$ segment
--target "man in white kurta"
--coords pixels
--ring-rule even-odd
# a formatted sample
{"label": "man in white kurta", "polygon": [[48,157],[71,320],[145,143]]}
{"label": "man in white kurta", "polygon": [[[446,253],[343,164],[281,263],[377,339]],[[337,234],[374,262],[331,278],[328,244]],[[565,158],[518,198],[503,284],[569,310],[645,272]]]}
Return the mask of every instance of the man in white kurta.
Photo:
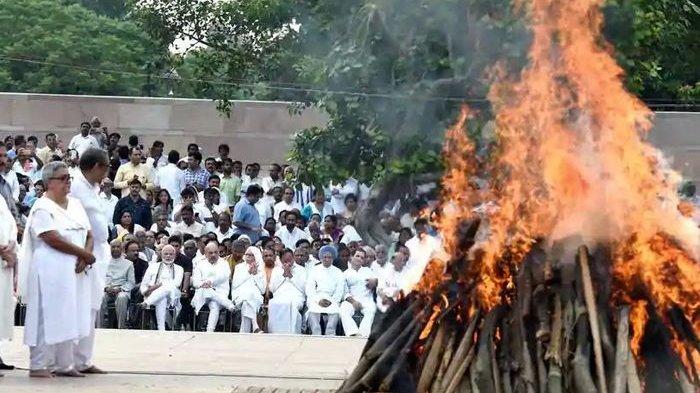
{"label": "man in white kurta", "polygon": [[[360,336],[365,338],[369,336],[376,311],[376,305],[373,296],[373,290],[377,284],[377,278],[371,269],[362,265],[365,254],[364,250],[358,249],[352,257],[348,269],[343,273],[345,278],[346,290],[345,300],[340,304],[340,316],[344,331],[347,336]],[[353,317],[356,311],[361,312],[363,316],[359,328]]]}
{"label": "man in white kurta", "polygon": [[115,239],[110,243],[111,259],[108,265],[105,283],[103,300],[98,321],[101,324],[104,317],[108,312],[109,303],[114,303],[117,320],[117,328],[122,329],[126,328],[126,324],[128,311],[128,306],[131,296],[131,290],[136,286],[135,277],[135,272],[133,263],[124,257],[122,241]]}
{"label": "man in white kurta", "polygon": [[164,331],[167,308],[172,306],[176,312],[172,321],[176,320],[181,308],[180,301],[181,292],[180,288],[184,277],[184,271],[181,266],[174,264],[176,256],[176,251],[174,247],[170,245],[165,245],[161,251],[162,262],[153,263],[148,266],[140,285],[140,291],[144,296],[144,302],[140,305],[145,308],[155,307],[157,326],[158,330]]}
{"label": "man in white kurta", "polygon": [[229,281],[230,273],[230,268],[228,262],[219,256],[218,245],[214,242],[210,242],[205,247],[204,252],[206,259],[200,262],[194,267],[192,281],[195,291],[192,302],[196,315],[206,303],[209,309],[209,314],[206,329],[207,333],[215,331],[219,318],[219,314],[222,308],[232,311],[235,307],[233,303],[228,298],[230,287]]}
{"label": "man in white kurta", "polygon": [[257,315],[263,303],[263,294],[266,286],[263,266],[262,253],[257,247],[251,246],[245,252],[243,258],[243,262],[235,265],[231,286],[232,299],[236,306],[240,308],[241,312],[241,320],[240,333],[246,333],[254,332],[256,333],[261,331],[257,322]]}
{"label": "man in white kurta", "polygon": [[285,212],[286,225],[277,230],[274,236],[280,239],[286,248],[292,250],[296,250],[296,243],[300,240],[305,239],[310,241],[309,235],[303,230],[297,227],[296,225],[298,214],[293,211]]}
{"label": "man in white kurta", "polygon": [[16,248],[17,230],[17,226],[4,198],[0,195],[0,340],[11,340],[13,337],[14,313],[15,308],[14,287],[15,266],[17,261]]}
{"label": "man in white kurta", "polygon": [[306,298],[305,293],[306,271],[305,267],[296,263],[291,252],[287,251],[282,254],[281,261],[281,266],[276,266],[272,272],[270,286],[273,297],[270,300],[268,304],[268,329],[270,333],[301,334],[302,319],[300,312],[303,307]]}
{"label": "man in white kurta", "polygon": [[402,290],[408,290],[408,272],[405,267],[408,257],[400,248],[394,255],[391,263],[388,263],[379,279],[377,290],[377,307],[379,311],[384,312],[397,300]]}
{"label": "man in white kurta", "polygon": [[333,265],[334,255],[338,255],[333,246],[323,246],[319,252],[319,254],[322,264],[313,268],[307,278],[306,286],[309,326],[313,335],[322,335],[321,322],[321,318],[323,314],[327,315],[325,335],[332,336],[336,335],[336,328],[339,317],[339,305],[343,298],[345,286],[345,280],[342,271]]}
{"label": "man in white kurta", "polygon": [[107,216],[103,203],[99,195],[101,182],[106,176],[109,169],[109,161],[105,151],[99,149],[89,148],[80,157],[80,170],[74,178],[71,184],[71,196],[79,200],[83,206],[90,222],[94,245],[93,252],[96,261],[91,270],[84,275],[78,277],[79,291],[78,295],[79,301],[89,302],[91,322],[90,334],[76,343],[74,353],[76,370],[85,373],[104,373],[92,364],[96,322],[99,318],[105,286],[105,279],[110,258],[110,254],[108,242],[109,233],[108,229],[111,216]]}

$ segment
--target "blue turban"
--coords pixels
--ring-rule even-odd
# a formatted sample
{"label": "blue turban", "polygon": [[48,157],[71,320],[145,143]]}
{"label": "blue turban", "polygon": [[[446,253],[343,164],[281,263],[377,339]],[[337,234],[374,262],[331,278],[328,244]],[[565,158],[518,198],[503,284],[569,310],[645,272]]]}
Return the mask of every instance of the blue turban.
{"label": "blue turban", "polygon": [[323,255],[327,254],[325,253],[330,253],[332,256],[333,260],[336,260],[338,255],[337,249],[334,246],[330,245],[326,245],[322,247],[321,247],[319,251],[319,259],[322,259]]}

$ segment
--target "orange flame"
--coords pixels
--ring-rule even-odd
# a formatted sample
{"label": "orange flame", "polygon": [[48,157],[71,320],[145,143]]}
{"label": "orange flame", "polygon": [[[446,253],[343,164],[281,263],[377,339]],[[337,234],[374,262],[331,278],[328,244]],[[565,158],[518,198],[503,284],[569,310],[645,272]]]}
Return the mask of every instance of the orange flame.
{"label": "orange flame", "polygon": [[[473,143],[464,135],[465,124],[471,113],[465,108],[454,126],[446,132],[445,154],[448,165],[444,179],[443,210],[439,224],[447,253],[459,259],[459,223],[474,218],[474,207],[488,203],[496,205],[482,216],[487,231],[471,252],[467,275],[476,282],[478,307],[488,310],[504,302],[513,283],[512,268],[521,262],[536,238],[545,238],[550,242],[577,234],[590,246],[602,242],[619,245],[614,252],[615,300],[632,304],[633,350],[638,357],[640,340],[647,320],[645,305],[648,300],[663,314],[677,306],[698,335],[700,328],[700,267],[696,262],[700,248],[700,232],[695,224],[679,211],[676,189],[680,176],[671,170],[662,155],[644,139],[651,126],[652,113],[641,101],[625,90],[622,80],[622,69],[616,64],[610,47],[601,35],[603,0],[518,0],[517,5],[528,14],[532,29],[529,63],[515,82],[501,76],[492,86],[489,97],[495,111],[496,143],[491,164],[488,193],[478,192],[469,184],[477,170]],[[698,356],[685,356],[680,338],[674,337],[674,347],[687,366],[697,363]]]}

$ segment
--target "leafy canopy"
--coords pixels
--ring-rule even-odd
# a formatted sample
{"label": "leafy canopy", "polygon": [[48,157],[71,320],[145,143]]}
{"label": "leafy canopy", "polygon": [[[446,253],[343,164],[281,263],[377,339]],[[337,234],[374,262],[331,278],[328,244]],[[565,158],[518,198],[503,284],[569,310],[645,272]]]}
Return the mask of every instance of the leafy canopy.
{"label": "leafy canopy", "polygon": [[[166,47],[159,46],[134,23],[112,19],[97,14],[77,4],[65,4],[52,0],[0,0],[0,89],[4,91],[17,91],[68,94],[143,95],[146,78],[136,77],[130,73],[142,74],[147,71],[147,65],[167,54]],[[88,69],[100,69],[113,70],[116,72],[101,72]],[[73,67],[59,66],[51,64],[67,64]]]}

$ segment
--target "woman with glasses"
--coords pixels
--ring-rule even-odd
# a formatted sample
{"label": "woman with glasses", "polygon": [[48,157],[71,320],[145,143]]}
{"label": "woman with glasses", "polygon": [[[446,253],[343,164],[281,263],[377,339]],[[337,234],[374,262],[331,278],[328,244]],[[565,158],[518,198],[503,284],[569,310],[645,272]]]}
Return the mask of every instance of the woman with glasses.
{"label": "woman with glasses", "polygon": [[88,274],[88,269],[95,261],[92,251],[93,243],[89,220],[80,202],[76,199],[69,197],[71,179],[68,166],[62,162],[51,162],[44,167],[42,179],[46,186],[45,196],[36,201],[28,219],[23,238],[23,248],[20,260],[20,293],[27,304],[24,341],[30,348],[30,377],[52,377],[49,367],[53,363],[54,375],[77,377],[85,375],[74,369],[73,350],[73,341],[89,334],[91,318],[89,308],[84,311],[77,295],[80,274]]}

